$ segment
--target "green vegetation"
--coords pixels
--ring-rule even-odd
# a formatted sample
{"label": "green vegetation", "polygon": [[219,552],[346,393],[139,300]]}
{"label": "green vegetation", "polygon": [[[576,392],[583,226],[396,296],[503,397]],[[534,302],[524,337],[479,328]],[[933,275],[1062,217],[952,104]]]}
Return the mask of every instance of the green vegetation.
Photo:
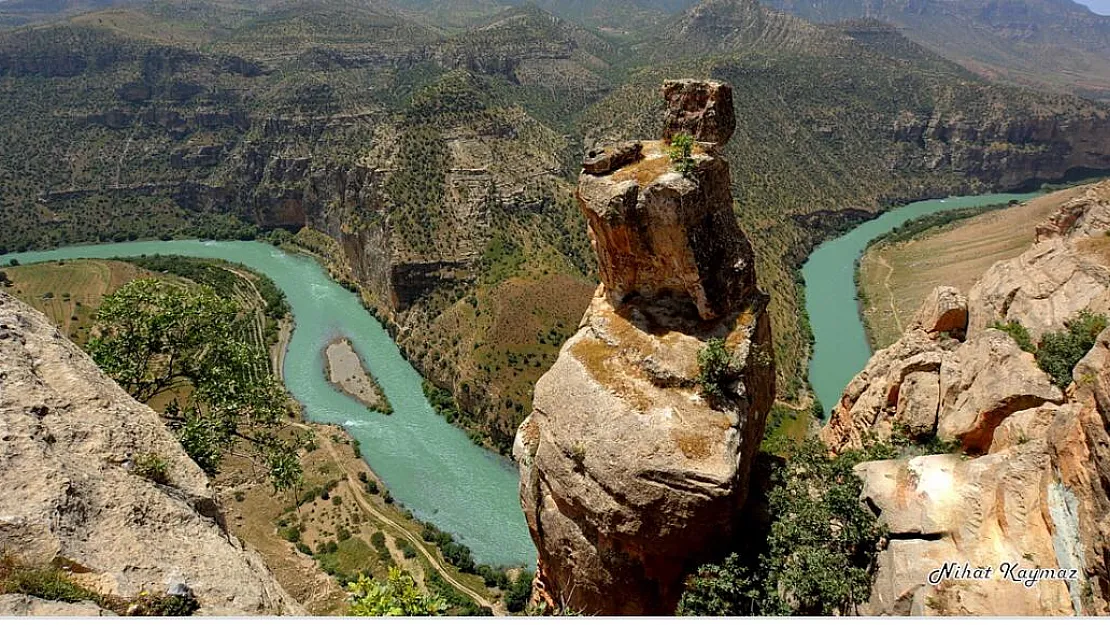
{"label": "green vegetation", "polygon": [[1045,371],[1056,385],[1065,390],[1073,381],[1073,370],[1076,365],[1093,347],[1098,336],[1107,326],[1106,316],[1088,311],[1082,311],[1074,318],[1068,321],[1062,331],[1044,333],[1036,352],[1036,360],[1041,369]]}
{"label": "green vegetation", "polygon": [[785,455],[792,445],[806,438],[811,423],[820,423],[823,417],[819,402],[814,399],[813,404],[808,410],[798,410],[779,403],[773,405],[767,419],[764,436],[760,449],[765,452],[780,455]]}
{"label": "green vegetation", "polygon": [[991,327],[1005,332],[1014,339],[1023,350],[1034,354],[1038,365],[1059,388],[1066,389],[1073,381],[1073,370],[1078,363],[1093,347],[1099,334],[1108,327],[1107,316],[1084,310],[1066,322],[1063,330],[1045,333],[1035,346],[1029,332],[1019,321],[995,322]]}
{"label": "green vegetation", "polygon": [[349,612],[350,616],[430,616],[442,614],[447,610],[446,602],[440,597],[421,593],[412,577],[400,569],[395,567],[390,568],[387,581],[379,583],[361,575],[356,581],[349,583],[347,587],[351,595]]}
{"label": "green vegetation", "polygon": [[[215,474],[225,453],[239,448],[265,467],[275,490],[294,488],[301,480],[301,469],[296,454],[297,446],[278,435],[289,412],[288,400],[280,384],[269,375],[267,357],[253,344],[241,339],[239,308],[207,286],[188,289],[153,280],[134,280],[104,299],[97,313],[97,335],[88,343],[88,351],[100,367],[134,397],[143,403],[167,391],[175,393],[162,415],[177,435],[186,451],[208,474]],[[179,391],[184,384],[192,391],[184,396]]]}
{"label": "green vegetation", "polygon": [[508,590],[511,583],[504,567],[492,567],[485,564],[481,564],[476,567],[476,573],[482,577],[484,582],[487,587],[495,587],[504,590]]}
{"label": "green vegetation", "polygon": [[703,393],[712,400],[718,401],[723,398],[728,383],[735,380],[738,372],[733,360],[733,355],[728,351],[724,339],[716,338],[710,338],[698,354],[699,371],[697,381]]}
{"label": "green vegetation", "polygon": [[454,536],[447,532],[440,530],[431,522],[422,522],[421,538],[425,541],[437,545],[440,549],[444,559],[464,573],[474,573],[476,566],[469,548],[455,541]]}
{"label": "green vegetation", "polygon": [[432,569],[427,569],[425,577],[427,587],[447,603],[447,614],[453,616],[492,616],[492,611],[487,607],[480,607],[467,595],[461,592],[445,580],[439,572]]}
{"label": "green vegetation", "polygon": [[49,601],[72,603],[90,601],[102,608],[122,616],[190,616],[198,610],[200,606],[193,594],[173,595],[162,593],[141,593],[137,597],[127,598],[104,594],[83,587],[72,578],[69,573],[55,566],[31,566],[21,562],[9,554],[4,554],[0,559],[0,594],[21,594],[40,598]]}
{"label": "green vegetation", "polygon": [[413,559],[417,557],[418,553],[415,547],[407,540],[402,537],[398,537],[394,540],[397,549],[401,550],[405,559]]}
{"label": "green vegetation", "polygon": [[534,576],[531,572],[526,571],[522,571],[512,583],[511,587],[505,592],[504,601],[506,607],[510,612],[517,613],[521,612],[527,607],[527,603],[531,595]]}
{"label": "green vegetation", "polygon": [[189,279],[197,283],[209,286],[222,295],[231,296],[238,289],[243,278],[230,269],[233,268],[250,276],[250,281],[261,297],[265,305],[264,314],[272,319],[279,320],[289,314],[290,310],[284,294],[269,277],[261,274],[253,273],[245,266],[227,261],[195,258],[172,255],[155,255],[150,256],[134,257],[121,260],[154,272],[168,273]]}
{"label": "green vegetation", "polygon": [[139,455],[133,459],[134,466],[132,470],[137,475],[159,484],[169,484],[169,471],[168,462],[156,453],[145,453]]}
{"label": "green vegetation", "polygon": [[691,135],[684,133],[680,133],[672,137],[668,154],[677,171],[684,176],[689,176],[693,173],[694,167],[694,161],[692,157],[692,152],[695,141]]}
{"label": "green vegetation", "polygon": [[789,446],[788,461],[773,471],[768,512],[771,524],[765,543],[758,549],[730,555],[722,562],[703,566],[689,578],[678,608],[679,615],[848,615],[869,597],[878,544],[885,532],[873,513],[859,502],[862,483],[852,468],[861,461],[890,456],[895,450],[889,445],[875,445],[865,452],[849,451],[832,458],[820,440],[813,438]]}
{"label": "green vegetation", "polygon": [[946,226],[973,217],[1006,208],[1007,204],[994,204],[990,205],[955,209],[926,215],[909,220],[872,240],[868,245],[890,244],[909,241],[926,232]]}
{"label": "green vegetation", "polygon": [[369,570],[368,565],[373,562],[376,556],[387,568],[395,563],[386,551],[384,557],[360,538],[348,536],[344,539],[323,541],[315,547],[313,556],[323,571],[337,579],[342,585],[356,581],[359,576],[372,577]]}
{"label": "green vegetation", "polygon": [[1005,332],[1013,339],[1024,352],[1036,353],[1036,347],[1028,330],[1020,321],[1014,320],[1004,322],[996,321],[989,327]]}

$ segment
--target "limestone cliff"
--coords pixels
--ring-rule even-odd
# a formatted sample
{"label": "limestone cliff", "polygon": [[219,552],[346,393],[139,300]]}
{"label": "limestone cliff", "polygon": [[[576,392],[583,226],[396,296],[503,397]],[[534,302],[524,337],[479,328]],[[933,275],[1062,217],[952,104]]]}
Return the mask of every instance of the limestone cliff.
{"label": "limestone cliff", "polygon": [[[879,614],[1071,615],[1107,614],[1110,595],[1110,486],[1110,330],[1105,331],[1073,372],[1075,382],[1061,391],[1009,334],[989,326],[1001,320],[1022,322],[1035,337],[1058,329],[1079,310],[1106,311],[1110,297],[1106,232],[1110,226],[1110,182],[1094,185],[1038,227],[1037,243],[1018,258],[994,264],[964,299],[954,288],[940,287],[926,300],[913,325],[900,340],[878,353],[848,386],[821,435],[834,451],[860,445],[869,437],[887,438],[896,428],[921,441],[936,438],[954,443],[963,454],[934,455],[865,463],[856,468],[865,482],[863,496],[892,534],[880,555],[878,572],[867,612]],[[1003,563],[1014,563],[1021,569],[1078,569],[1075,580],[1047,579],[1028,587],[1005,577]],[[991,580],[928,580],[929,573],[949,562],[994,567]]]}
{"label": "limestone cliff", "polygon": [[[563,347],[555,364],[536,384],[533,411],[519,429],[513,450],[521,471],[521,500],[539,555],[536,591],[549,607],[567,607],[589,614],[673,614],[685,573],[727,542],[746,497],[750,465],[757,451],[775,390],[767,298],[756,289],[752,249],[733,216],[728,166],[713,143],[697,143],[687,176],[678,172],[662,140],[617,145],[590,153],[579,183],[579,199],[603,279],[575,335]],[[734,122],[730,107],[716,107],[718,99],[732,94],[727,84],[670,81],[664,88],[671,119],[698,138],[727,142]],[[698,385],[699,354],[711,339],[722,339],[732,362],[719,396],[711,397]]]}
{"label": "limestone cliff", "polygon": [[[70,569],[81,584],[100,593],[133,598],[143,591],[155,593],[191,591],[200,604],[199,614],[303,614],[303,610],[277,583],[259,555],[226,532],[207,479],[152,410],[134,400],[97,368],[90,358],[58,333],[43,315],[0,292],[0,484],[0,550],[32,565],[54,564]],[[0,612],[15,614],[97,614],[96,610],[6,595],[0,603]],[[153,453],[166,462],[169,472],[162,485],[133,472],[137,459]]]}

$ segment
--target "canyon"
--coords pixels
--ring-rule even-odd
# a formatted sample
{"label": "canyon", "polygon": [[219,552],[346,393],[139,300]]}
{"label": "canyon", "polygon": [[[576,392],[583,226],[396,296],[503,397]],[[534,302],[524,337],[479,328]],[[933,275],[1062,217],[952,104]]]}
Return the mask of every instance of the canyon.
{"label": "canyon", "polygon": [[[139,3],[0,32],[0,66],[13,104],[0,113],[4,127],[0,179],[10,191],[2,201],[13,226],[0,233],[0,253],[76,243],[169,237],[241,238],[279,229],[325,233],[335,244],[322,244],[336,276],[356,287],[423,375],[453,396],[465,427],[490,447],[507,454],[518,423],[531,411],[532,387],[587,308],[595,282],[584,223],[573,198],[579,153],[654,128],[660,105],[650,95],[670,68],[694,62],[700,75],[745,86],[732,105],[741,125],[723,152],[733,165],[730,181],[740,223],[752,237],[760,284],[772,297],[768,309],[778,329],[775,356],[778,393],[792,403],[804,395],[808,351],[794,272],[813,246],[836,231],[901,200],[1029,186],[1086,169],[1106,169],[1110,122],[1105,105],[1070,96],[1043,94],[986,83],[881,24],[817,25],[771,11],[750,0],[707,0],[660,22],[639,25],[631,40],[614,39],[534,7],[509,7],[467,25],[438,30],[388,6],[358,7],[326,1],[298,22],[299,3],[204,3],[192,8]],[[282,27],[299,35],[279,47],[269,35]]]}

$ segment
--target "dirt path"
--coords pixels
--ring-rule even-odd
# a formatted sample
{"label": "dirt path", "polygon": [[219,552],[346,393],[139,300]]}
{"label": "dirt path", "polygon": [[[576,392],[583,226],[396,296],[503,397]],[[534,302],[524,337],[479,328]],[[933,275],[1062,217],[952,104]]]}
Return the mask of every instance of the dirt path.
{"label": "dirt path", "polygon": [[[364,497],[361,484],[356,474],[347,467],[329,437],[317,437],[317,441],[326,449],[338,466],[342,468],[348,483],[355,498],[361,508],[383,524],[389,527],[410,542],[427,560],[434,569],[452,586],[475,601],[480,606],[491,608],[495,616],[505,616],[508,614],[497,603],[493,603],[455,579],[452,572],[442,565],[435,556],[426,547],[422,538],[413,534],[404,527],[379,511]],[[311,431],[309,426],[299,423],[292,423],[296,427]]]}
{"label": "dirt path", "polygon": [[811,409],[813,405],[813,399],[811,395],[806,395],[797,403],[792,403],[782,399],[776,399],[776,403],[782,405],[799,412]]}
{"label": "dirt path", "polygon": [[880,265],[881,265],[888,271],[883,281],[883,287],[887,293],[890,309],[899,335],[904,331],[899,315],[893,290],[890,281],[895,271],[893,267],[880,252],[876,252],[875,257]]}

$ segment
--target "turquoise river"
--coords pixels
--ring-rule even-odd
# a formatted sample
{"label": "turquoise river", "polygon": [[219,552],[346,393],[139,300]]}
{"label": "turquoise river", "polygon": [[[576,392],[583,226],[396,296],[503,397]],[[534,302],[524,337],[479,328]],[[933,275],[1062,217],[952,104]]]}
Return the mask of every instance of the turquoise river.
{"label": "turquoise river", "polygon": [[948,210],[1028,200],[1041,193],[997,194],[948,198],[911,203],[891,210],[872,220],[865,222],[844,235],[820,245],[809,257],[803,267],[807,311],[815,340],[809,372],[809,381],[827,416],[839,399],[847,383],[864,368],[871,354],[861,317],[854,276],[856,263],[872,240],[914,218]]}
{"label": "turquoise river", "polygon": [[[287,296],[296,324],[289,344],[283,371],[287,389],[304,407],[308,420],[343,425],[360,443],[363,455],[394,496],[418,517],[454,534],[471,549],[477,562],[493,564],[533,564],[536,556],[518,500],[518,476],[515,466],[506,459],[474,445],[462,431],[450,425],[432,410],[422,392],[420,375],[410,366],[379,322],[363,309],[357,297],[334,282],[314,259],[284,252],[260,242],[181,241],[138,242],[72,247],[48,251],[13,254],[0,257],[0,266],[14,258],[23,264],[64,259],[127,257],[158,254],[214,258],[237,262],[270,277]],[[382,386],[396,412],[389,416],[375,413],[331,387],[324,376],[323,348],[333,337],[347,335]]]}

